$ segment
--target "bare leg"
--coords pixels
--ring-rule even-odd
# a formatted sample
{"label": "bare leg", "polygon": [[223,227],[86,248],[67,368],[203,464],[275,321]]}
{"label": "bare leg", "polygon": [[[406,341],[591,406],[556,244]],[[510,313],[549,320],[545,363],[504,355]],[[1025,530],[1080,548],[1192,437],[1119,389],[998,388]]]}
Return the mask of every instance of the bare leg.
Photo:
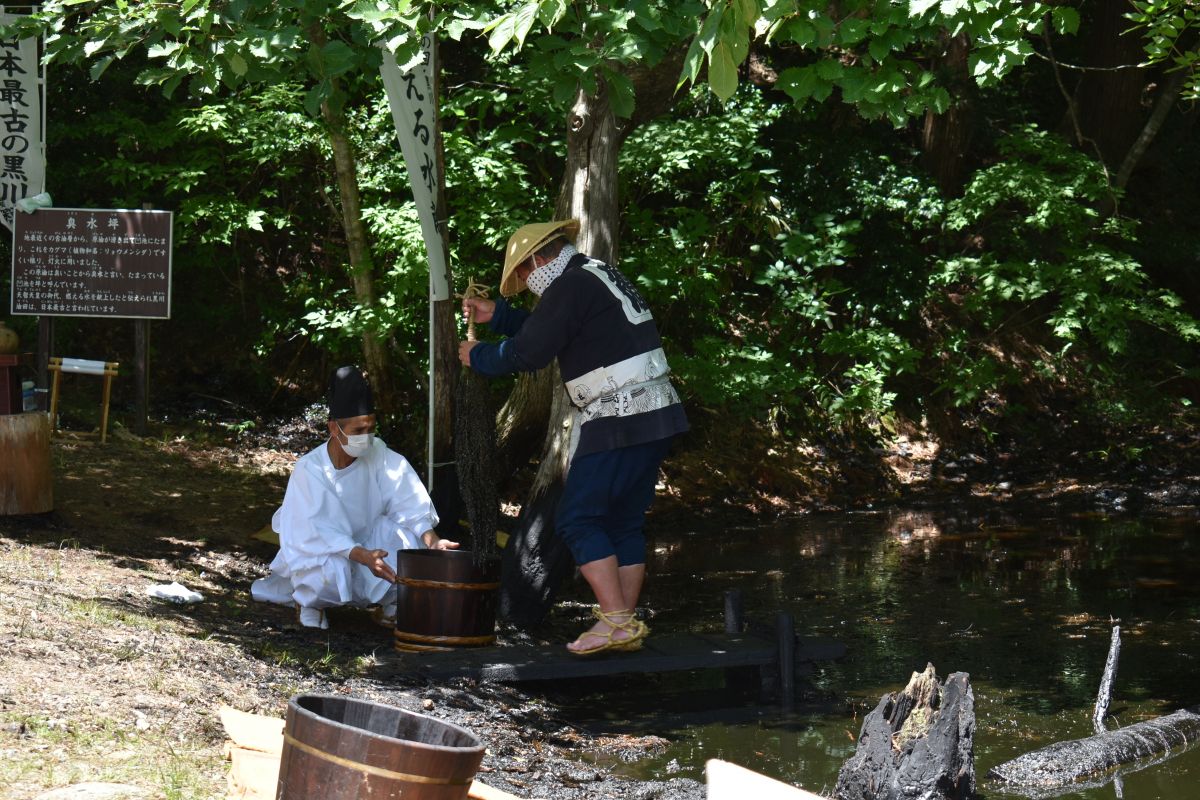
{"label": "bare leg", "polygon": [[618,567],[618,576],[624,603],[623,608],[636,610],[641,590],[644,580],[646,567],[645,563]]}
{"label": "bare leg", "polygon": [[[619,566],[615,555],[581,565],[580,570],[595,595],[601,611],[609,615],[615,622],[622,623],[631,619],[633,606],[626,602],[624,587],[627,581],[639,593],[644,569],[636,577],[632,574],[626,575]],[[567,647],[573,651],[593,649],[608,640],[608,634],[615,629],[600,619],[595,625]],[[617,629],[612,634],[612,641],[621,641],[632,636],[628,631]]]}
{"label": "bare leg", "polygon": [[620,581],[618,563],[615,555],[583,564],[579,569],[591,588],[599,604],[602,611],[609,612],[627,609]]}

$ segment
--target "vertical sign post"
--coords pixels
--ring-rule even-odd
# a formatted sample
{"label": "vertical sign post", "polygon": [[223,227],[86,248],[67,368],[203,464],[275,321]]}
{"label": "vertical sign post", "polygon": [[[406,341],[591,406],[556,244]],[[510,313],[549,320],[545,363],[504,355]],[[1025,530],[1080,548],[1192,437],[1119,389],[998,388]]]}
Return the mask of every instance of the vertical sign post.
{"label": "vertical sign post", "polygon": [[[45,172],[45,127],[46,111],[45,68],[39,56],[41,39],[0,39],[0,222],[12,231],[15,205],[18,201],[41,194],[44,190]],[[48,384],[46,355],[53,346],[54,327],[51,318],[39,318],[38,341],[37,385],[44,389]],[[8,13],[12,6],[0,6],[0,24],[8,25],[18,20],[19,15]],[[27,11],[36,10],[30,6],[20,8]]]}
{"label": "vertical sign post", "polygon": [[436,461],[434,449],[436,356],[435,339],[435,303],[451,299],[441,222],[438,218],[437,194],[440,183],[438,164],[436,128],[434,41],[430,33],[423,36],[421,56],[416,62],[400,66],[385,46],[380,70],[402,152],[405,161],[426,247],[430,273],[429,282],[430,304],[429,329],[429,396],[426,488],[433,492]]}
{"label": "vertical sign post", "polygon": [[[40,39],[0,39],[0,222],[12,230],[15,204],[19,201],[44,192],[45,166],[44,125],[45,111],[45,89],[39,49]],[[20,17],[7,13],[0,5],[0,24],[8,25],[17,21]]]}

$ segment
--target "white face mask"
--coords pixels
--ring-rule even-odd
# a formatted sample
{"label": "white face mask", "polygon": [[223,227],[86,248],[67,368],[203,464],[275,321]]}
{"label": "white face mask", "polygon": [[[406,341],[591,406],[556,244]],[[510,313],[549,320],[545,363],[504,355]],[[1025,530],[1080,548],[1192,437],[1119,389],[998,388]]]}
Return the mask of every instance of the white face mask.
{"label": "white face mask", "polygon": [[347,455],[353,458],[357,458],[366,454],[371,448],[373,441],[373,434],[369,433],[350,435],[346,434],[341,428],[340,423],[335,423],[342,434],[347,440],[345,443],[339,442],[342,449]]}
{"label": "white face mask", "polygon": [[562,274],[568,262],[578,252],[572,244],[565,243],[557,256],[552,260],[533,270],[526,279],[526,284],[532,293],[539,297],[546,291],[552,282]]}

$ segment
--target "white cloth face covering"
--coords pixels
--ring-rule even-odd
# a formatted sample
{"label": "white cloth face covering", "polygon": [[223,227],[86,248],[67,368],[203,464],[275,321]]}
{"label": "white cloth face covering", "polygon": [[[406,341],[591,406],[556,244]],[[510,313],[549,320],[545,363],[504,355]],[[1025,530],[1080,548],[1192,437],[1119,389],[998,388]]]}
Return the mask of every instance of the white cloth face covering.
{"label": "white cloth face covering", "polygon": [[572,244],[567,243],[553,260],[532,271],[525,281],[531,292],[540,297],[554,280],[561,275],[569,261],[578,251]]}

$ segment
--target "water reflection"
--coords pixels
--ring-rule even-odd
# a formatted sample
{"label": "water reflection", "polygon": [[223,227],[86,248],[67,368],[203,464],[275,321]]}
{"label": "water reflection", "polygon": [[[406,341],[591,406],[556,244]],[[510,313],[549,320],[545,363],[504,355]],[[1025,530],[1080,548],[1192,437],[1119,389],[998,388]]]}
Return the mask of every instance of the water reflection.
{"label": "water reflection", "polygon": [[[932,661],[942,677],[954,671],[970,672],[977,703],[976,770],[987,796],[1003,796],[982,781],[988,767],[1051,742],[1090,735],[1090,713],[1104,664],[1112,624],[1119,619],[1125,639],[1112,712],[1119,724],[1128,724],[1200,702],[1200,525],[1195,516],[1147,519],[1090,517],[1044,518],[913,511],[815,516],[779,525],[655,534],[645,599],[657,630],[721,631],[723,591],[741,588],[747,617],[768,629],[776,609],[792,612],[801,635],[839,640],[849,647],[845,660],[818,665],[811,676],[813,704],[785,717],[754,707],[755,699],[695,693],[696,686],[719,690],[720,677],[697,675],[688,681],[677,676],[617,685],[602,697],[580,698],[572,712],[585,719],[598,704],[606,708],[613,727],[637,726],[677,741],[665,754],[627,769],[646,776],[683,773],[701,779],[704,759],[719,756],[816,791],[833,788],[838,767],[852,753],[863,715],[887,692],[902,688],[911,672]],[[1200,750],[1124,777],[1126,800],[1200,797]],[[704,720],[694,714],[735,705],[746,711],[743,720]],[[1080,790],[1069,797],[1112,798],[1112,786]]]}

